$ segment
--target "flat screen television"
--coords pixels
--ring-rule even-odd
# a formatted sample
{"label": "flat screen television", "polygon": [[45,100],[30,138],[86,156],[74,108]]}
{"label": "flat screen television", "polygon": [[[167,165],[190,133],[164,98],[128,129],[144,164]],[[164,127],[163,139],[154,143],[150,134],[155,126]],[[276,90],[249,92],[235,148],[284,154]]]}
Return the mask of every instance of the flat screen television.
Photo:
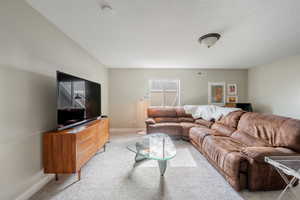
{"label": "flat screen television", "polygon": [[57,71],[57,122],[58,130],[62,130],[68,128],[76,126],[95,119],[101,116],[101,85],[98,83],[90,81],[74,76],[61,72]]}

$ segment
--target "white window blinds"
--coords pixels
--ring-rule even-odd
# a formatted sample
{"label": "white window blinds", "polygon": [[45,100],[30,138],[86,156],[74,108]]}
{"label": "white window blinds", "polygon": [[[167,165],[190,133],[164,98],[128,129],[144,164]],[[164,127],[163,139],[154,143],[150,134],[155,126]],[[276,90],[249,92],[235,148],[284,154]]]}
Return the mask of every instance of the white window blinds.
{"label": "white window blinds", "polygon": [[150,102],[151,106],[176,106],[180,105],[180,81],[178,80],[150,80],[149,83],[150,98]]}

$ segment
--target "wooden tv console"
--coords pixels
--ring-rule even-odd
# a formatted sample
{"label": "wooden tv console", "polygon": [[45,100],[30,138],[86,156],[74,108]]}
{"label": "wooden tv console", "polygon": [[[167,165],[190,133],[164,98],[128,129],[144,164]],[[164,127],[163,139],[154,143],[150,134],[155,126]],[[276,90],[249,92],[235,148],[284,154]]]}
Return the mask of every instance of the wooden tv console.
{"label": "wooden tv console", "polygon": [[58,180],[58,174],[71,173],[78,173],[78,179],[81,180],[81,170],[82,166],[92,158],[100,149],[104,148],[105,152],[105,145],[109,139],[109,118],[102,118],[81,126],[77,128],[69,129],[61,131],[48,132],[43,135],[43,157],[44,173],[51,173],[56,175],[56,180]]}

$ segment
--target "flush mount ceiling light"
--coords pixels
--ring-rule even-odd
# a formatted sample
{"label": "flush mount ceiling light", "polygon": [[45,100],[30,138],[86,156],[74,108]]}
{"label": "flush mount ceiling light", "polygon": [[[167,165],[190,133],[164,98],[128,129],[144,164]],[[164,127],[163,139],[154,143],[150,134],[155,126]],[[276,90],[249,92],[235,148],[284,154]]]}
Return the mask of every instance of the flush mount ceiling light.
{"label": "flush mount ceiling light", "polygon": [[101,6],[101,10],[105,12],[111,12],[113,10],[111,6],[108,4],[102,4]]}
{"label": "flush mount ceiling light", "polygon": [[209,48],[213,46],[219,39],[222,36],[218,33],[210,33],[205,35],[204,35],[200,37],[198,41],[199,41],[200,44],[202,44],[202,43]]}
{"label": "flush mount ceiling light", "polygon": [[101,8],[101,12],[107,14],[114,14],[114,11],[111,5],[107,2],[103,0],[101,1],[99,1],[100,7]]}

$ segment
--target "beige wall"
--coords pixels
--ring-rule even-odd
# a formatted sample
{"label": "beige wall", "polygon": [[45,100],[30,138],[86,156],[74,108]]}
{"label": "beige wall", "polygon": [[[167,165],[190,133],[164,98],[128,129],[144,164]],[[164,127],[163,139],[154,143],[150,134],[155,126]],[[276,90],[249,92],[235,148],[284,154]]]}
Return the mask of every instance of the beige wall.
{"label": "beige wall", "polygon": [[300,71],[300,55],[298,56],[292,57],[282,60],[263,66],[256,67],[249,70],[249,99],[253,104],[255,111],[263,112],[292,117],[300,119],[300,77],[299,79]]}
{"label": "beige wall", "polygon": [[[109,96],[110,102],[109,106],[111,121],[111,126],[114,128],[124,128],[143,127],[144,123],[137,119],[138,113],[137,107],[139,99],[143,98],[147,94],[148,84],[148,80],[153,79],[179,79],[181,82],[181,105],[188,104],[208,104],[208,81],[215,82],[238,83],[239,102],[247,102],[247,82],[248,74],[247,70],[216,70],[182,69],[109,69],[109,87],[110,85]],[[196,75],[199,71],[204,72],[203,76]]]}
{"label": "beige wall", "polygon": [[14,199],[32,186],[45,178],[42,172],[41,139],[42,132],[56,127],[56,96],[55,71],[59,70],[102,83],[102,95],[103,99],[102,110],[105,115],[108,111],[107,101],[108,95],[108,72],[102,65],[66,36],[52,25],[22,0],[3,0],[0,4],[0,102],[1,109],[0,122],[0,189],[0,200],[10,200]]}

